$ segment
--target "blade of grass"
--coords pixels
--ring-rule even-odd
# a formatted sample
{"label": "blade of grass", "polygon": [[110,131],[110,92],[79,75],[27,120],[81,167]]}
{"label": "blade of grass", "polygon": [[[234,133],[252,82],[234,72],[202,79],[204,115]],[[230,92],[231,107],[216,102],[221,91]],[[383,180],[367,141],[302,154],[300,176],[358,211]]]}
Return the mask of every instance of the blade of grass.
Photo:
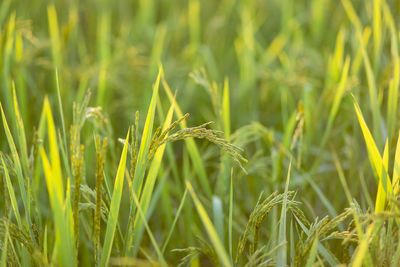
{"label": "blade of grass", "polygon": [[143,222],[147,232],[154,247],[156,251],[158,257],[161,264],[161,266],[168,266],[163,256],[155,239],[146,221],[146,219],[136,195],[133,195],[134,200],[136,205],[138,208],[138,212]]}
{"label": "blade of grass", "polygon": [[[225,77],[224,82],[222,101],[221,110],[221,116],[224,133],[225,140],[230,140],[231,131],[230,106],[230,95],[229,80]],[[227,153],[221,153],[221,166],[220,177],[221,183],[217,183],[216,188],[216,192],[218,192],[222,198],[228,193],[231,165],[231,159]],[[223,188],[219,188],[220,185]]]}
{"label": "blade of grass", "polygon": [[[359,75],[360,68],[363,60],[362,48],[360,47],[359,47],[354,57],[352,66],[351,67],[351,72],[350,70],[351,75],[355,75],[355,76]],[[365,27],[363,31],[363,37],[362,35],[364,47],[367,47],[371,36],[371,30],[369,27]]]}
{"label": "blade of grass", "polygon": [[396,118],[398,102],[398,94],[400,79],[400,60],[398,48],[398,36],[394,20],[387,3],[384,0],[382,3],[383,8],[384,18],[388,27],[390,31],[391,37],[391,50],[393,65],[393,76],[389,83],[388,105],[387,109],[388,133],[389,139],[390,141],[395,132],[396,124]]}
{"label": "blade of grass", "polygon": [[157,28],[155,32],[154,40],[150,58],[149,71],[148,70],[149,79],[153,79],[154,75],[156,75],[157,67],[158,62],[160,62],[163,52],[165,45],[165,39],[167,31],[167,28],[165,24],[160,24]]}
{"label": "blade of grass", "polygon": [[73,228],[68,223],[68,214],[71,213],[70,206],[66,205],[64,198],[64,190],[58,145],[57,140],[56,131],[50,105],[47,98],[45,98],[44,105],[44,109],[46,114],[48,133],[50,152],[50,162],[42,145],[40,148],[40,152],[42,160],[43,168],[46,180],[49,197],[55,223],[56,239],[55,247],[59,262],[63,266],[76,266],[76,256],[74,246],[74,239]]}
{"label": "blade of grass", "polygon": [[6,135],[7,141],[9,145],[11,152],[15,170],[17,175],[17,179],[18,183],[25,212],[25,218],[27,222],[30,236],[34,241],[34,235],[32,229],[32,225],[30,207],[30,199],[27,192],[26,185],[27,184],[24,178],[21,166],[19,154],[18,154],[13,138],[6,119],[1,102],[0,104],[0,108],[3,121],[3,124]]}
{"label": "blade of grass", "polygon": [[380,58],[382,42],[382,22],[381,5],[382,1],[380,0],[374,0],[373,3],[373,30],[374,50],[374,66],[376,71],[380,64]]}
{"label": "blade of grass", "polygon": [[[335,45],[335,49],[333,54],[330,58],[331,60],[329,61],[328,70],[329,70],[328,74],[330,79],[327,81],[336,83],[339,79],[341,77],[339,77],[341,72],[343,73],[342,68],[343,70],[343,64],[345,45],[345,29],[341,27],[337,35]],[[329,82],[328,85],[327,89],[329,90],[329,84],[330,86]]]}
{"label": "blade of grass", "polygon": [[312,176],[308,173],[305,173],[303,177],[311,186],[317,195],[320,199],[322,203],[327,209],[329,213],[332,217],[336,217],[338,215],[336,210],[332,203],[330,202],[328,198],[324,193],[313,180],[311,177]]}
{"label": "blade of grass", "polygon": [[364,44],[362,33],[362,25],[350,1],[348,0],[342,0],[342,3],[349,18],[352,23],[356,29],[356,33],[362,53],[367,80],[368,84],[370,103],[372,112],[373,122],[373,131],[376,138],[378,147],[382,147],[383,139],[382,131],[381,116],[378,99],[378,95],[375,78],[372,69],[370,61],[366,48]]}
{"label": "blade of grass", "polygon": [[111,15],[107,4],[105,4],[99,13],[97,24],[98,24],[97,29],[97,35],[98,57],[100,68],[98,77],[97,104],[99,106],[103,106],[105,102],[106,97],[107,81],[108,65],[110,50],[110,37],[111,19]]}
{"label": "blade of grass", "polygon": [[57,14],[56,9],[54,4],[50,4],[47,8],[48,22],[51,43],[52,55],[53,63],[56,68],[62,67],[61,66],[62,57],[63,53],[61,51],[61,44]]}
{"label": "blade of grass", "polygon": [[[42,180],[40,176],[42,168],[40,166],[40,160],[36,160],[39,158],[37,149],[33,154],[35,160],[33,164],[33,169],[34,167],[33,174],[33,191],[35,194],[39,192],[41,180]],[[46,115],[44,106],[43,106],[39,121],[37,133],[37,137],[39,140],[43,140],[45,133]]]}
{"label": "blade of grass", "polygon": [[47,262],[48,260],[48,229],[46,224],[44,230],[43,247],[43,252]]}
{"label": "blade of grass", "polygon": [[286,232],[287,202],[288,190],[291,172],[291,162],[293,161],[290,161],[288,169],[288,172],[285,186],[285,190],[284,192],[285,196],[283,200],[281,214],[279,226],[279,237],[278,244],[284,244],[278,248],[277,255],[277,266],[286,266],[287,260],[287,247]]}
{"label": "blade of grass", "polygon": [[[140,206],[144,214],[147,216],[148,209],[152,195],[155,183],[158,175],[165,149],[166,145],[165,143],[159,147],[155,153],[146,178],[144,186],[142,195],[140,199]],[[134,224],[134,229],[133,233],[134,239],[133,245],[136,252],[139,246],[141,240],[141,236],[140,232],[142,231],[143,223],[140,219],[139,214],[136,214]],[[168,129],[171,123],[173,115],[174,107],[174,102],[173,102],[167,114],[163,127],[162,132]],[[168,135],[164,136],[167,137]]]}
{"label": "blade of grass", "polygon": [[159,173],[159,180],[153,192],[146,216],[147,221],[152,217],[155,210],[162,210],[162,214],[157,213],[157,216],[161,219],[168,225],[172,225],[173,221],[173,214],[171,201],[172,193],[171,186],[168,182],[170,177],[170,172],[163,169],[163,165],[161,165]]}
{"label": "blade of grass", "polygon": [[71,201],[71,187],[70,178],[68,178],[67,183],[67,188],[65,202],[65,208],[66,226],[69,230],[69,232],[76,235],[72,238],[74,249],[75,255],[75,261],[79,266],[79,254],[80,250],[79,243],[79,232],[78,230],[78,234],[75,234],[75,222],[73,217],[73,213]]}
{"label": "blade of grass", "polygon": [[399,133],[396,148],[394,163],[393,172],[393,176],[392,180],[393,184],[393,190],[395,195],[397,195],[399,191],[400,185],[399,186],[400,167],[400,130]]}
{"label": "blade of grass", "polygon": [[[11,74],[10,72],[11,58],[13,52],[16,22],[16,13],[14,10],[9,16],[8,21],[6,26],[5,24],[5,31],[1,47],[2,52],[0,62],[2,86],[3,95],[4,103],[10,103],[10,105],[6,105],[6,109],[9,114],[13,112],[12,105],[13,100],[12,98],[10,86],[11,84],[10,78]],[[12,128],[14,126],[12,123]]]}
{"label": "blade of grass", "polygon": [[213,216],[214,223],[217,233],[218,234],[222,244],[226,243],[225,242],[224,222],[224,215],[223,210],[222,203],[221,199],[217,196],[213,196],[212,198]]}
{"label": "blade of grass", "polygon": [[[53,170],[44,150],[41,146],[41,154],[42,162],[47,184],[49,194],[50,202],[52,208],[55,224],[56,240],[55,247],[53,252],[58,256],[58,261],[61,266],[75,266],[76,259],[75,254],[73,247],[73,234],[67,224],[64,211],[64,205],[63,196],[59,195],[57,187],[57,182],[51,180],[58,176],[55,175],[57,171],[53,171]],[[56,179],[59,180],[59,177]]]}
{"label": "blade of grass", "polygon": [[359,123],[363,133],[365,142],[366,143],[370,161],[373,168],[375,172],[378,184],[382,184],[384,190],[387,196],[390,196],[392,193],[392,187],[387,171],[384,167],[384,163],[378,149],[365,121],[360,109],[356,101],[354,99],[354,107],[356,111]]}
{"label": "blade of grass", "polygon": [[[136,195],[140,197],[147,164],[150,145],[152,138],[153,127],[156,108],[158,94],[159,88],[160,78],[163,72],[162,66],[160,66],[158,75],[155,83],[153,86],[153,93],[151,101],[148,110],[144,127],[136,164],[136,166],[133,179],[131,196]],[[130,251],[133,240],[134,223],[133,220],[136,206],[134,205],[134,201],[132,197],[131,201],[129,215],[129,220],[127,226],[127,234],[124,245],[124,251],[125,255],[129,250]],[[137,251],[137,248],[132,248],[136,251]]]}
{"label": "blade of grass", "polygon": [[232,266],[232,265],[227,254],[223,245],[220,240],[216,231],[206,211],[197,196],[192,186],[189,181],[186,181],[186,185],[189,192],[196,207],[198,213],[203,224],[203,225],[207,232],[213,246],[217,254],[220,261],[220,264],[225,267],[228,266]]}
{"label": "blade of grass", "polygon": [[24,229],[22,223],[21,217],[18,209],[17,198],[16,200],[15,194],[11,180],[9,174],[8,169],[4,161],[2,154],[0,154],[1,161],[3,168],[6,180],[7,187],[9,194],[11,202],[11,203],[17,222],[18,225],[21,230]]}
{"label": "blade of grass", "polygon": [[321,149],[325,146],[326,142],[327,141],[334,122],[336,116],[339,109],[340,104],[342,100],[345,89],[347,83],[347,79],[349,70],[350,63],[350,59],[351,58],[347,57],[344,64],[341,77],[340,80],[335,96],[329,115],[328,120],[328,122],[324,132],[320,146],[320,150]]}
{"label": "blade of grass", "polygon": [[23,120],[19,109],[16,93],[15,86],[14,82],[12,83],[13,93],[14,111],[17,129],[17,134],[20,151],[22,164],[21,164],[25,173],[26,177],[30,176],[29,175],[29,168],[30,170],[29,163],[27,149],[26,139]]}
{"label": "blade of grass", "polygon": [[231,261],[232,263],[233,261],[233,253],[232,249],[233,241],[233,227],[232,229],[233,223],[233,169],[231,169],[230,187],[229,200],[229,220],[228,224],[229,232],[229,253]]}
{"label": "blade of grass", "polygon": [[352,196],[350,190],[346,181],[340,161],[336,153],[334,151],[333,153],[333,157],[334,161],[339,177],[341,183],[345,193],[345,195],[347,199],[349,204],[350,204],[354,201],[352,201]]}
{"label": "blade of grass", "polygon": [[24,39],[22,31],[16,31],[15,38],[15,46],[14,53],[15,63],[19,65],[15,79],[17,85],[16,87],[18,88],[17,93],[19,101],[20,112],[25,123],[25,128],[31,129],[30,121],[28,117],[28,111],[29,107],[28,100],[28,91],[27,87],[26,76],[27,76],[25,66],[21,66],[24,64],[21,64],[25,58],[24,55]]}
{"label": "blade of grass", "polygon": [[101,219],[102,195],[102,186],[104,177],[103,172],[104,174],[104,167],[106,148],[107,142],[107,138],[103,139],[102,145],[100,145],[100,138],[97,134],[94,138],[95,139],[96,153],[96,195],[95,202],[94,223],[94,238],[95,262],[97,266],[100,259],[100,241]]}
{"label": "blade of grass", "polygon": [[114,237],[116,228],[118,222],[118,218],[119,212],[122,193],[125,169],[127,157],[129,134],[129,129],[125,140],[127,140],[124,145],[121,155],[116,176],[114,188],[112,195],[109,212],[107,223],[106,231],[104,239],[103,247],[101,255],[100,264],[103,267],[108,266]]}
{"label": "blade of grass", "polygon": [[171,237],[178,219],[180,215],[184,205],[186,198],[187,192],[187,188],[186,188],[183,195],[179,206],[177,211],[175,215],[175,217],[168,234],[165,240],[161,250],[161,253],[164,254],[167,247],[169,241]]}
{"label": "blade of grass", "polygon": [[157,77],[156,81],[153,87],[153,94],[148,111],[143,131],[142,138],[139,151],[138,156],[135,172],[133,179],[133,183],[132,187],[136,194],[136,195],[141,196],[142,183],[144,178],[147,162],[147,156],[149,152],[150,144],[152,138],[152,134],[156,107],[157,99],[159,88],[160,78],[163,71],[160,65],[159,73]]}
{"label": "blade of grass", "polygon": [[54,121],[52,113],[49,102],[47,98],[45,98],[44,105],[45,112],[47,121],[48,135],[50,147],[50,151],[51,167],[54,174],[56,178],[53,180],[55,184],[56,193],[62,204],[63,200],[64,188],[63,184],[61,167],[60,160],[59,150],[58,146],[56,130]]}
{"label": "blade of grass", "polygon": [[63,150],[65,151],[65,155],[63,155],[64,160],[66,169],[69,177],[72,177],[71,171],[70,169],[68,151],[67,147],[68,147],[66,130],[64,116],[63,108],[61,99],[60,86],[59,75],[57,67],[55,71],[56,83],[56,87],[58,104],[59,114],[61,121],[62,130],[63,136],[62,143],[63,141]]}
{"label": "blade of grass", "polygon": [[189,3],[188,7],[189,27],[190,41],[191,47],[193,52],[197,52],[197,50],[200,40],[200,10],[200,4],[199,0],[190,0]]}
{"label": "blade of grass", "polygon": [[[385,207],[386,198],[386,194],[383,188],[382,180],[382,176],[386,174],[383,173],[380,179],[379,186],[378,184],[378,189],[376,199],[375,209],[375,213],[378,213],[384,211]],[[386,140],[386,142],[383,155],[383,166],[386,171],[388,167],[388,161],[389,161],[388,157],[389,151],[388,144],[388,140]]]}
{"label": "blade of grass", "polygon": [[222,107],[222,113],[224,129],[225,139],[229,140],[231,132],[231,122],[230,115],[231,117],[230,106],[230,95],[229,80],[225,77],[224,84],[223,92]]}

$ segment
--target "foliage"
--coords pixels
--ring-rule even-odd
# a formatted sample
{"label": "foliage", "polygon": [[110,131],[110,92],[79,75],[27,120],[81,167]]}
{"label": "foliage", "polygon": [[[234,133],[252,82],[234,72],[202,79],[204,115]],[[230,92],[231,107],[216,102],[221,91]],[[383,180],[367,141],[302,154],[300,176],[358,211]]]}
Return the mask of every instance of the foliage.
{"label": "foliage", "polygon": [[321,0],[177,1],[130,1],[2,0],[0,4],[0,105],[2,130],[0,134],[0,190],[4,199],[0,203],[0,266],[310,266],[398,266],[400,262],[400,165],[400,129],[398,104],[400,80],[399,32],[400,2],[387,0]]}

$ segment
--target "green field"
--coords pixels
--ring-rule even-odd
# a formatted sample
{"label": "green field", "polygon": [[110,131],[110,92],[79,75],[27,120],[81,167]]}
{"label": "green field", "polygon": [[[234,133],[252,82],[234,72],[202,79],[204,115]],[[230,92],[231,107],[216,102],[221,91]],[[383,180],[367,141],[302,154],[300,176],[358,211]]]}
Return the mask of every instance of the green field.
{"label": "green field", "polygon": [[399,105],[400,67],[400,2],[392,0],[180,0],[0,0],[0,266],[351,266],[400,266],[400,109]]}

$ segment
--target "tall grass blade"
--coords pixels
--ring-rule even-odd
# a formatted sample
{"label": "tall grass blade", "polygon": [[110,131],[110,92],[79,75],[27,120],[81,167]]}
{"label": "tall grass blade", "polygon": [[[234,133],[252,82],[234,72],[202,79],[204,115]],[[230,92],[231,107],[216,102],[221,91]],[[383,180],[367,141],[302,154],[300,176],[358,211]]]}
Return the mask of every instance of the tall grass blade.
{"label": "tall grass blade", "polygon": [[[386,196],[385,190],[384,190],[382,182],[382,176],[386,175],[383,172],[381,178],[380,176],[380,181],[378,185],[378,189],[376,199],[375,209],[375,213],[378,213],[384,211],[385,208]],[[388,141],[386,139],[386,142],[383,155],[383,164],[384,170],[387,170],[388,169],[389,153]]]}
{"label": "tall grass blade", "polygon": [[26,177],[30,177],[30,167],[28,157],[26,138],[25,132],[24,125],[20,111],[18,104],[15,87],[15,83],[12,83],[13,92],[14,112],[16,121],[17,135],[20,150],[21,158],[21,164],[24,171]]}
{"label": "tall grass blade", "polygon": [[110,4],[104,3],[98,16],[97,22],[97,26],[98,58],[100,67],[98,77],[97,105],[104,106],[107,94],[107,87],[108,69],[110,54],[110,47],[111,15],[108,6]]}
{"label": "tall grass blade", "polygon": [[28,197],[27,186],[27,182],[23,175],[19,154],[18,154],[13,138],[6,119],[1,102],[0,104],[0,108],[3,121],[3,124],[6,135],[7,140],[11,153],[17,177],[19,187],[24,208],[25,212],[25,218],[27,222],[29,233],[33,241],[34,239],[34,235],[32,229],[31,213],[30,206],[30,198]]}
{"label": "tall grass blade", "polygon": [[[136,166],[134,173],[131,192],[131,196],[135,195],[140,197],[142,189],[148,158],[152,136],[154,120],[159,88],[160,80],[163,70],[161,66],[160,66],[158,75],[155,83],[153,86],[153,93],[150,104],[147,114],[139,150],[135,166]],[[128,225],[127,226],[127,235],[125,241],[124,249],[125,253],[131,249],[133,231],[135,221],[133,221],[135,210],[134,200],[132,197],[130,208]],[[136,251],[137,248],[132,248]]]}
{"label": "tall grass blade", "polygon": [[1,49],[0,67],[1,75],[2,95],[0,96],[4,99],[4,103],[10,103],[9,105],[7,104],[6,109],[8,113],[13,113],[12,104],[13,101],[10,86],[11,84],[10,79],[11,73],[10,66],[12,58],[11,57],[13,52],[16,23],[16,13],[14,10],[9,16],[7,23],[4,28],[5,29],[2,43],[0,47]]}
{"label": "tall grass blade", "polygon": [[142,210],[138,199],[136,195],[133,195],[134,200],[136,205],[138,208],[138,213],[140,216],[141,220],[142,220],[147,232],[154,247],[156,251],[158,257],[162,267],[167,266],[168,266],[163,256],[155,239],[146,221],[145,215]]}
{"label": "tall grass blade", "polygon": [[365,143],[366,143],[370,161],[376,175],[378,185],[382,183],[383,189],[387,196],[390,196],[392,193],[392,187],[391,182],[387,173],[387,170],[385,170],[383,160],[375,143],[374,139],[371,134],[365,122],[364,118],[358,105],[354,99],[354,107],[356,111],[359,123],[364,136]]}
{"label": "tall grass blade", "polygon": [[373,3],[373,30],[374,50],[374,65],[376,68],[379,67],[380,62],[379,58],[381,50],[382,42],[382,15],[381,10],[382,0],[374,0]]}
{"label": "tall grass blade", "polygon": [[388,135],[390,141],[395,133],[396,125],[396,118],[398,106],[398,99],[400,80],[400,60],[398,48],[398,35],[393,17],[390,11],[389,7],[385,1],[382,2],[384,18],[388,27],[390,31],[391,41],[391,50],[393,69],[393,76],[389,83],[388,103],[387,110],[387,119]]}
{"label": "tall grass blade", "polygon": [[56,81],[57,100],[58,104],[59,114],[61,120],[61,124],[63,136],[62,140],[63,142],[63,150],[65,151],[64,160],[67,172],[68,172],[69,177],[71,177],[71,172],[68,158],[68,151],[67,147],[68,147],[66,130],[65,123],[63,108],[61,98],[59,75],[59,73],[57,67],[55,71]]}
{"label": "tall grass blade", "polygon": [[279,238],[278,243],[283,245],[278,248],[277,257],[277,266],[286,266],[287,260],[287,250],[286,229],[287,208],[288,196],[288,190],[291,172],[291,163],[290,161],[289,165],[287,177],[285,186],[285,190],[284,194],[285,194],[282,205],[281,215],[279,225]]}
{"label": "tall grass blade", "polygon": [[[147,214],[155,183],[158,175],[165,149],[166,143],[158,147],[155,153],[146,178],[144,186],[142,195],[140,199],[140,206],[143,213],[147,216]],[[134,238],[134,242],[133,243],[135,250],[139,247],[141,237],[141,233],[143,225],[143,223],[140,219],[140,215],[136,214],[134,225],[134,230],[133,234]],[[167,114],[163,127],[162,132],[166,131],[170,125],[172,120],[174,108],[175,103],[173,102]]]}
{"label": "tall grass blade", "polygon": [[107,140],[105,137],[103,140],[102,145],[100,145],[100,137],[96,135],[95,139],[96,151],[96,194],[94,218],[93,229],[94,227],[94,234],[95,260],[96,265],[98,265],[100,260],[100,245],[101,247],[100,238],[101,217],[102,197],[102,186],[104,177],[104,166]]}
{"label": "tall grass blade", "polygon": [[19,212],[17,200],[15,196],[15,194],[11,180],[9,174],[8,169],[4,161],[2,154],[0,154],[1,161],[3,168],[6,180],[7,187],[9,194],[11,202],[12,207],[14,212],[15,217],[17,221],[19,227],[22,231],[23,227],[21,217]]}
{"label": "tall grass blade", "polygon": [[393,184],[393,190],[395,195],[397,195],[399,192],[400,187],[399,183],[400,171],[400,130],[399,133],[396,147],[395,156],[393,170],[393,176],[392,180]]}
{"label": "tall grass blade", "polygon": [[123,150],[121,155],[115,180],[114,188],[111,199],[107,223],[107,225],[100,262],[100,266],[103,267],[108,266],[116,228],[117,226],[123,186],[124,176],[127,157],[129,134],[129,129],[125,140],[127,140],[124,145]]}
{"label": "tall grass blade", "polygon": [[221,199],[217,196],[213,196],[212,200],[213,214],[213,218],[215,227],[220,239],[222,244],[226,243],[225,242],[224,220],[224,215],[223,210],[222,203]]}
{"label": "tall grass blade", "polygon": [[328,120],[328,122],[321,142],[320,149],[324,147],[329,136],[331,130],[341,102],[344,94],[347,82],[348,75],[350,63],[350,59],[351,58],[347,57],[344,64],[341,77],[340,80],[335,96],[329,115]]}
{"label": "tall grass blade", "polygon": [[376,86],[376,82],[367,51],[363,41],[362,30],[362,26],[360,21],[350,1],[348,0],[342,0],[342,3],[348,16],[350,20],[356,28],[356,35],[358,39],[362,54],[365,68],[369,91],[369,96],[373,119],[373,130],[376,140],[378,147],[382,147],[383,139],[381,119],[381,115],[379,107],[378,98],[378,94]]}
{"label": "tall grass blade", "polygon": [[177,211],[175,215],[175,217],[168,234],[165,240],[161,250],[161,251],[163,255],[166,249],[173,232],[178,219],[180,216],[182,210],[185,203],[187,192],[187,188],[186,188],[183,195],[179,206]]}
{"label": "tall grass blade", "polygon": [[[40,148],[40,152],[42,160],[43,168],[46,180],[49,197],[55,223],[56,238],[55,251],[61,266],[76,266],[76,252],[74,248],[74,236],[72,223],[69,223],[69,214],[72,213],[70,205],[64,200],[64,190],[58,145],[57,140],[56,131],[52,114],[48,100],[45,97],[44,106],[47,122],[48,133],[50,152],[50,162],[42,145]],[[70,195],[66,197],[69,199]]]}
{"label": "tall grass blade", "polygon": [[231,171],[230,185],[229,200],[229,215],[228,219],[229,241],[229,253],[231,260],[232,263],[233,261],[233,252],[232,248],[233,244],[233,168]]}
{"label": "tall grass blade", "polygon": [[49,30],[51,42],[52,55],[54,66],[57,68],[61,67],[62,57],[63,53],[61,53],[61,41],[58,22],[56,9],[54,4],[51,4],[47,7],[48,23]]}
{"label": "tall grass blade", "polygon": [[222,113],[224,128],[223,126],[225,137],[228,141],[231,134],[231,120],[230,115],[231,117],[230,106],[230,95],[229,80],[225,77],[224,84],[222,102]]}
{"label": "tall grass blade", "polygon": [[231,262],[220,239],[206,211],[197,196],[192,186],[189,181],[186,181],[186,185],[189,192],[192,198],[204,227],[206,230],[213,246],[217,254],[220,261],[220,264],[225,267],[228,266],[232,266]]}

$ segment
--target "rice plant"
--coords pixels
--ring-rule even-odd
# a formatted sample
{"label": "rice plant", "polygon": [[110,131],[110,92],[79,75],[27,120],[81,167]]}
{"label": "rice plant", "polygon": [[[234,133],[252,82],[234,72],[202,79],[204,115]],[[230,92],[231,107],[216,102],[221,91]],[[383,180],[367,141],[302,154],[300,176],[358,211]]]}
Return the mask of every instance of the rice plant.
{"label": "rice plant", "polygon": [[0,178],[0,266],[340,266],[400,266],[400,138],[399,109],[400,63],[399,48],[400,2],[392,0],[362,0],[200,1],[126,1],[2,0],[0,4]]}

